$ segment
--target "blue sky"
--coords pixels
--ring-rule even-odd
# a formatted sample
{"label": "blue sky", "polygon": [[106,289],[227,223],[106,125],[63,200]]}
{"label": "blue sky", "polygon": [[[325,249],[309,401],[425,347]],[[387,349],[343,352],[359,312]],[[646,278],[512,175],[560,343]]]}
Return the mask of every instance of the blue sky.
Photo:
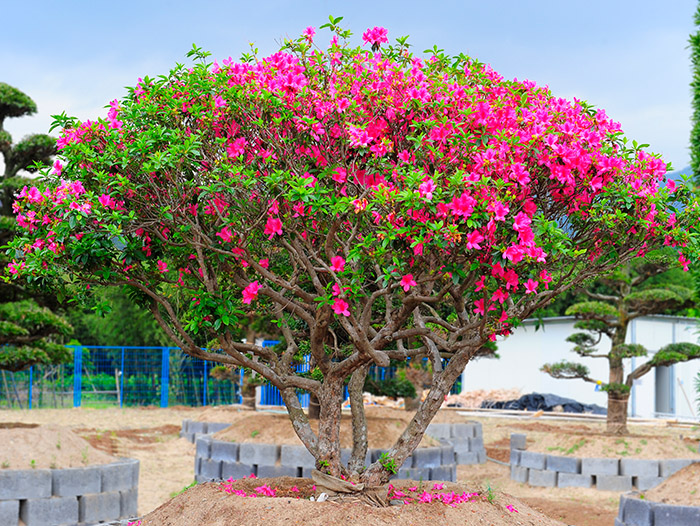
{"label": "blue sky", "polygon": [[3,28],[0,32],[0,80],[21,89],[36,101],[40,110],[35,117],[6,120],[5,127],[17,140],[27,133],[48,131],[52,114],[63,112],[85,119],[106,115],[105,104],[124,95],[126,86],[133,86],[139,77],[164,74],[177,62],[187,63],[185,55],[193,43],[212,52],[214,58],[239,57],[253,41],[262,54],[274,52],[285,37],[297,37],[305,27],[325,24],[329,15],[344,16],[343,25],[354,32],[357,44],[364,29],[380,25],[388,29],[390,40],[407,34],[416,52],[436,45],[452,54],[465,53],[489,64],[507,78],[529,79],[550,87],[557,96],[587,100],[621,123],[627,136],[647,144],[678,169],[689,163],[690,87],[691,72],[687,44],[689,34],[694,31],[693,16],[698,4],[690,0],[663,2],[644,0],[479,0],[419,2],[407,1],[384,1],[260,0],[256,2],[131,0],[107,3],[93,0],[31,1],[7,1],[0,5]]}

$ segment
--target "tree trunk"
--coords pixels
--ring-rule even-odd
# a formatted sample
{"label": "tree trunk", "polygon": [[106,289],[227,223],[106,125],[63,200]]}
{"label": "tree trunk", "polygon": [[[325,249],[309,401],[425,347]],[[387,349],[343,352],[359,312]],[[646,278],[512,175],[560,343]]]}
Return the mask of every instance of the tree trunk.
{"label": "tree trunk", "polygon": [[311,419],[318,420],[320,417],[320,408],[319,399],[312,393],[310,393],[309,399],[308,414],[308,418]]}
{"label": "tree trunk", "polygon": [[607,434],[624,435],[628,434],[627,423],[627,412],[629,396],[629,392],[624,394],[609,392],[608,395],[607,422]]}
{"label": "tree trunk", "polygon": [[344,378],[327,377],[324,382],[318,394],[320,409],[318,440],[318,454],[316,458],[316,468],[320,471],[339,478],[343,472],[340,459],[340,425],[344,388]]}
{"label": "tree trunk", "polygon": [[358,472],[365,467],[366,458],[368,446],[367,425],[366,417],[364,408],[363,389],[366,377],[369,370],[369,364],[366,364],[353,372],[348,387],[351,407],[353,438],[353,447],[351,456],[347,468],[350,473]]}

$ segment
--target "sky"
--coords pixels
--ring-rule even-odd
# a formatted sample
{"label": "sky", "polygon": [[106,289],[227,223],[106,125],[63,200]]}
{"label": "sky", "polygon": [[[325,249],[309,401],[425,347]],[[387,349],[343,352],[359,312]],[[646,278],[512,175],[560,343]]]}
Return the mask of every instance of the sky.
{"label": "sky", "polygon": [[[86,0],[0,1],[0,79],[33,97],[39,108],[35,116],[5,120],[5,127],[16,141],[31,133],[47,133],[54,114],[63,112],[84,119],[106,116],[105,104],[126,94],[125,87],[135,85],[139,77],[165,74],[177,63],[189,63],[185,55],[194,44],[212,53],[212,59],[238,58],[254,44],[263,56],[277,51],[284,38],[296,38],[308,25],[316,28],[328,21],[328,15],[345,17],[341,25],[354,33],[353,42],[360,46],[362,32],[377,25],[388,29],[390,41],[408,34],[413,51],[419,53],[436,45],[450,54],[464,53],[489,64],[506,78],[528,79],[549,87],[556,96],[586,100],[620,123],[626,135],[658,153],[677,170],[689,165],[689,134],[691,125],[689,35],[697,30],[692,20],[699,3],[689,0],[654,1],[648,0],[492,0],[434,1],[352,0],[341,1],[305,0],[210,1],[152,0],[108,2]],[[327,40],[329,33],[318,32],[317,41]]]}

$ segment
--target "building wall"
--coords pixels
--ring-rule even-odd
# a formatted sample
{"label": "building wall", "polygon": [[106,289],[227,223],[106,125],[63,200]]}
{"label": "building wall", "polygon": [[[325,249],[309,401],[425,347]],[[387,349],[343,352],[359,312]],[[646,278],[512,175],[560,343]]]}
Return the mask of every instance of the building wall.
{"label": "building wall", "polygon": [[[543,365],[565,359],[582,363],[588,366],[592,377],[607,383],[608,377],[608,363],[604,358],[581,358],[572,351],[574,345],[566,341],[567,337],[576,331],[573,327],[574,319],[569,317],[544,319],[541,327],[536,330],[535,320],[527,320],[508,338],[497,341],[500,359],[479,359],[468,364],[463,374],[463,390],[519,388],[524,395],[532,392],[552,393],[582,402],[607,406],[607,394],[597,390],[593,384],[579,380],[557,380],[539,370]],[[628,333],[628,342],[643,344],[652,354],[661,347],[672,342],[698,342],[697,320],[666,316],[655,316],[635,319]],[[677,364],[671,367],[669,392],[660,393],[673,407],[673,414],[679,417],[692,418],[697,409],[694,379],[700,371],[700,359],[685,363]],[[656,380],[659,373],[653,370],[635,383],[630,401],[630,412],[633,416],[650,417],[656,416],[657,399]],[[625,373],[629,373],[632,367],[642,364],[648,358],[625,359]],[[610,340],[605,337],[598,348],[604,353],[610,350]]]}

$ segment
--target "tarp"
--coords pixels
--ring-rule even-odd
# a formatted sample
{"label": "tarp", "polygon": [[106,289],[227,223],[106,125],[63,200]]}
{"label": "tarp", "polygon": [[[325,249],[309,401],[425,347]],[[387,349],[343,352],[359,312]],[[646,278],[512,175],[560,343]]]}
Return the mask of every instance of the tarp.
{"label": "tarp", "polygon": [[486,400],[481,404],[481,408],[503,409],[510,410],[520,410],[553,412],[554,410],[570,413],[590,413],[603,415],[607,414],[606,408],[593,404],[583,404],[572,399],[562,397],[551,393],[547,394],[532,393],[524,395],[518,399],[506,401],[494,401]]}

